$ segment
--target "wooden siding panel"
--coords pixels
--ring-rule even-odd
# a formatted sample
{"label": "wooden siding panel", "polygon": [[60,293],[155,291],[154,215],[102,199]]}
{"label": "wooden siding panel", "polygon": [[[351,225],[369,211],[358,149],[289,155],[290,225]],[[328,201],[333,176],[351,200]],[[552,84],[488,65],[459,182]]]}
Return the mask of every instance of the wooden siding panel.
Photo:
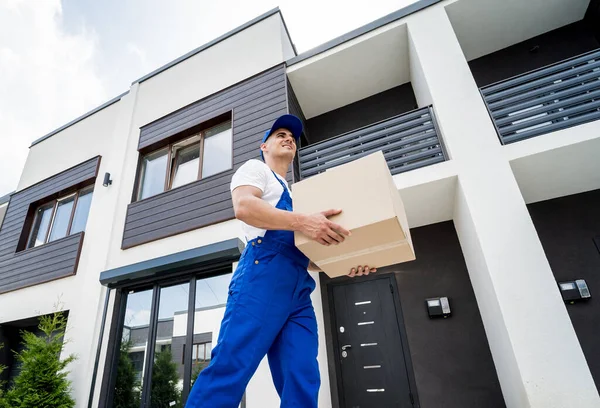
{"label": "wooden siding panel", "polygon": [[165,208],[170,207],[172,203],[178,200],[201,193],[208,194],[208,190],[217,189],[222,185],[229,185],[231,177],[233,173],[231,170],[213,178],[197,181],[167,192],[155,196],[147,199],[130,204],[128,213],[128,217],[130,216],[149,209],[159,207]]}
{"label": "wooden siding panel", "polygon": [[[162,129],[166,127],[176,127],[188,118],[200,116],[198,112],[208,109],[223,101],[230,100],[234,98],[240,99],[244,97],[252,94],[258,90],[268,88],[274,79],[277,80],[282,74],[279,70],[274,69],[258,76],[252,81],[248,81],[208,97],[199,102],[194,103],[147,125],[142,128],[142,134],[140,140],[160,134]],[[268,82],[270,84],[263,85]]]}
{"label": "wooden siding panel", "polygon": [[128,248],[234,218],[234,214],[229,189],[230,180],[235,170],[243,163],[240,158],[260,158],[259,144],[265,131],[277,117],[287,112],[286,80],[284,66],[280,65],[222,91],[176,111],[141,128],[140,133],[139,150],[159,143],[176,134],[202,123],[223,112],[232,112],[233,150],[233,169],[203,180],[197,181],[170,191],[130,204],[128,208],[123,237],[122,248]]}
{"label": "wooden siding panel", "polygon": [[75,273],[84,233],[75,234],[41,246],[17,252],[18,245],[26,220],[27,214],[33,210],[32,206],[37,205],[46,198],[50,198],[93,180],[97,177],[100,160],[98,156],[53,176],[12,195],[9,203],[4,221],[0,230],[0,293],[18,289],[28,286],[71,275]]}

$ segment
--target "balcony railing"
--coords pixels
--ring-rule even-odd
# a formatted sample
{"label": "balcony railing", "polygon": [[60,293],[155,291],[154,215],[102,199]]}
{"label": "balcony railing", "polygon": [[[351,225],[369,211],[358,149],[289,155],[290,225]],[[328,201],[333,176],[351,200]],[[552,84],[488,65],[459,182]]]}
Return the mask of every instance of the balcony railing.
{"label": "balcony railing", "polygon": [[481,92],[498,132],[501,142],[507,144],[565,128],[600,119],[600,49],[482,88]]}
{"label": "balcony railing", "polygon": [[426,107],[408,113],[393,117],[300,149],[299,153],[300,175],[302,179],[315,175],[328,169],[351,161],[377,151],[382,150],[392,174],[396,174],[447,160],[441,143],[432,108]]}

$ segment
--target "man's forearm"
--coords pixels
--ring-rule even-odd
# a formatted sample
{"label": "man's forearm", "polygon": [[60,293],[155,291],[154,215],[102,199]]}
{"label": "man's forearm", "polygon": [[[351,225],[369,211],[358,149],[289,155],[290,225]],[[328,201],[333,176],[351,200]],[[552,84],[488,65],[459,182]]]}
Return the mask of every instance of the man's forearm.
{"label": "man's forearm", "polygon": [[278,209],[261,199],[253,196],[245,196],[240,198],[236,205],[236,217],[242,221],[257,228],[269,230],[281,230],[296,231],[300,230],[303,222],[304,215],[288,211]]}

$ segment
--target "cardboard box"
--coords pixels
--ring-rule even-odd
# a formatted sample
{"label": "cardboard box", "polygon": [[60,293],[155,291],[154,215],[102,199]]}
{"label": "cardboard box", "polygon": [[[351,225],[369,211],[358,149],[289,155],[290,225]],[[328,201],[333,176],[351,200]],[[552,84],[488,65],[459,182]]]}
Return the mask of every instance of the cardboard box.
{"label": "cardboard box", "polygon": [[329,276],[334,277],[347,275],[353,267],[368,265],[377,268],[413,260],[415,256],[403,203],[393,180],[382,152],[380,151],[346,164],[335,167],[320,174],[293,184],[292,189],[294,211],[310,214],[332,209],[342,209],[342,213],[329,219],[351,231],[352,235],[339,245],[324,246],[310,239],[301,233],[295,232],[295,245]]}

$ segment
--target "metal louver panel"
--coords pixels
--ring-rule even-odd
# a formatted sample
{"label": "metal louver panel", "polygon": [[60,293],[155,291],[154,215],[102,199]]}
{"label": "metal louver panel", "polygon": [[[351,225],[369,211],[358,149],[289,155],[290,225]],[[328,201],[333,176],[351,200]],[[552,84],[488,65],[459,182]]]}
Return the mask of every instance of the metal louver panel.
{"label": "metal louver panel", "polygon": [[600,119],[600,49],[485,87],[480,90],[499,135],[501,142],[507,144],[588,122]]}
{"label": "metal louver panel", "polygon": [[431,106],[394,117],[332,138],[300,149],[299,156],[301,177],[305,178],[315,175],[328,169],[354,160],[377,151],[382,150],[392,174],[396,174],[447,160],[441,141]]}

